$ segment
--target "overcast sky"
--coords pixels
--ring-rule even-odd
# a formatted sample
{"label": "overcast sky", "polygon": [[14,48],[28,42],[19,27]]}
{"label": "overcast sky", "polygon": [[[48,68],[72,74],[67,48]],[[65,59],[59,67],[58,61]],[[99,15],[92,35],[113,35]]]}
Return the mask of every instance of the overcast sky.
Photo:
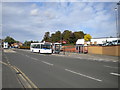
{"label": "overcast sky", "polygon": [[115,12],[114,8],[116,7],[116,2],[15,2],[4,2],[2,5],[2,30],[3,38],[7,36],[11,36],[17,40],[24,42],[26,40],[36,40],[41,41],[45,32],[50,31],[48,32],[52,33],[59,30],[63,32],[65,30],[78,31],[82,31],[89,34],[94,38],[103,37],[107,37],[111,36],[115,37],[116,35],[116,25]]}

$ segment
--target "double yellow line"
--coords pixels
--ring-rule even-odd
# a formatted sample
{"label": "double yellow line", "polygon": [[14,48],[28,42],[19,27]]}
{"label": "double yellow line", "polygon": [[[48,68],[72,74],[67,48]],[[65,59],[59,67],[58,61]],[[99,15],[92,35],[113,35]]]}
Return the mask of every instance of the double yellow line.
{"label": "double yellow line", "polygon": [[13,66],[10,64],[8,64],[4,62],[0,61],[0,63],[5,65],[11,68],[16,71],[17,74],[20,81],[24,86],[24,88],[30,88],[35,90],[39,90],[39,88],[26,76],[20,69],[15,66]]}

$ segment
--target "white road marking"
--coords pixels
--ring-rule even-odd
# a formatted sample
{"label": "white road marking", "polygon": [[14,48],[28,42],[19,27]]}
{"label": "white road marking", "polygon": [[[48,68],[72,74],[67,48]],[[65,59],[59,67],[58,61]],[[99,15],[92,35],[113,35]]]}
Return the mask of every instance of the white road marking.
{"label": "white road marking", "polygon": [[42,62],[44,63],[48,65],[54,66],[53,65],[53,64],[43,61]]}
{"label": "white road marking", "polygon": [[24,56],[28,57],[30,56],[26,55]]}
{"label": "white road marking", "polygon": [[65,69],[65,70],[78,75],[91,79],[101,82],[102,80],[94,78],[90,76],[85,75],[74,71],[67,69]]}
{"label": "white road marking", "polygon": [[120,76],[120,74],[116,73],[110,73],[110,74],[118,76]]}
{"label": "white road marking", "polygon": [[117,61],[112,61],[115,62],[119,62]]}
{"label": "white road marking", "polygon": [[38,59],[31,57],[31,59],[38,61]]}
{"label": "white road marking", "polygon": [[117,67],[115,67],[104,65],[104,67],[112,68],[117,69],[119,68]]}

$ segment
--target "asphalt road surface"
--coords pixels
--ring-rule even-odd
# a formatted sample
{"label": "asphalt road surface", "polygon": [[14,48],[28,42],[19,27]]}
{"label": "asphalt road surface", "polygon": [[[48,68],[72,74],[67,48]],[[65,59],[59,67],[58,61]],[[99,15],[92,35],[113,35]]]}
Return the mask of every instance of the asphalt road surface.
{"label": "asphalt road surface", "polygon": [[[116,62],[112,62],[96,61],[81,59],[78,58],[64,57],[52,55],[45,55],[43,54],[41,55],[37,53],[31,53],[31,52],[27,50],[22,50],[16,49],[13,51],[4,52],[2,56],[3,56],[1,64],[2,62],[3,64],[3,88],[14,88],[18,87],[18,88],[22,87],[26,87],[23,85],[27,83],[24,79],[25,78],[26,80],[26,77],[31,84],[35,87],[42,88],[118,88],[118,78],[120,75],[119,73],[118,75],[118,63]],[[16,74],[18,74],[17,70],[20,70],[24,75],[22,80],[18,80],[22,78],[23,77]],[[18,69],[11,69],[13,68],[12,66],[16,67]],[[11,81],[12,79],[12,83]]]}

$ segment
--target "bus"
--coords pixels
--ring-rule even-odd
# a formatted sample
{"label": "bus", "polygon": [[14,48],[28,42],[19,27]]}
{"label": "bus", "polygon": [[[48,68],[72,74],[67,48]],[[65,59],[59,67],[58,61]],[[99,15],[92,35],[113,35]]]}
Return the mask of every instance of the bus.
{"label": "bus", "polygon": [[31,53],[32,52],[36,52],[41,54],[43,53],[46,54],[44,53],[48,54],[52,54],[52,43],[48,43],[44,42],[46,43],[42,42],[44,43],[31,43],[30,48]]}

